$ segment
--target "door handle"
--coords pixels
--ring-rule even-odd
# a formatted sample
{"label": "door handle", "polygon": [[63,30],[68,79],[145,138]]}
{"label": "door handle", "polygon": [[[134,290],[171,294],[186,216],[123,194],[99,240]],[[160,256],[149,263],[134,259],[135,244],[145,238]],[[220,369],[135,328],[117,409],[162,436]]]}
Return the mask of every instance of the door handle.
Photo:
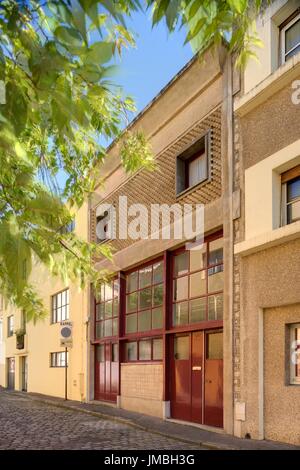
{"label": "door handle", "polygon": [[202,367],[200,366],[193,366],[192,369],[194,371],[201,371],[202,369]]}

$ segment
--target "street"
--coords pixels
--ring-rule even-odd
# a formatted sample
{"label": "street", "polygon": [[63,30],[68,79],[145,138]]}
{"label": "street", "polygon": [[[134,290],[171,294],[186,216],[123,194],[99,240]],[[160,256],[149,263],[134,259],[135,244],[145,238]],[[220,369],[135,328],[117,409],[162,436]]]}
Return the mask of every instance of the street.
{"label": "street", "polygon": [[74,410],[70,410],[41,403],[31,399],[25,395],[17,395],[0,391],[0,449],[24,449],[47,450],[75,449],[90,450],[110,449],[119,450],[137,449],[156,450],[192,450],[196,447],[183,442],[147,432],[116,422],[102,419]]}

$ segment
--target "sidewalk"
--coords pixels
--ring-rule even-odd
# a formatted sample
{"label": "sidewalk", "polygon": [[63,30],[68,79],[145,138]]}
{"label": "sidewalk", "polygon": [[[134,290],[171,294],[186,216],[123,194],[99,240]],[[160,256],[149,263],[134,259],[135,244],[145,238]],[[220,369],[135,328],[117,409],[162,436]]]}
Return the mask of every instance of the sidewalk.
{"label": "sidewalk", "polygon": [[2,389],[3,391],[21,396],[26,395],[27,398],[47,404],[74,410],[109,420],[117,421],[142,430],[176,439],[184,442],[202,446],[210,449],[227,450],[300,450],[300,446],[295,446],[287,444],[263,440],[240,439],[226,434],[204,430],[197,427],[183,424],[179,424],[173,421],[165,420],[160,419],[134,412],[127,411],[97,402],[86,403],[82,403],[70,400],[66,401],[60,398],[52,397],[39,394],[13,391],[9,391]]}

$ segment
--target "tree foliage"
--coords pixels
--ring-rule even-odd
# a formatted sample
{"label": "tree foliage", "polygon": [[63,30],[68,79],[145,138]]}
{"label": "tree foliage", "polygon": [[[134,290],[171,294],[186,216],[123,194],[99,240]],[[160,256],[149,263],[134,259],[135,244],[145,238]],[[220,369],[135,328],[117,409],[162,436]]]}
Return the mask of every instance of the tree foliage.
{"label": "tree foliage", "polygon": [[[109,250],[78,238],[74,233],[61,230],[72,221],[72,213],[81,205],[99,177],[99,166],[106,155],[102,139],[111,139],[119,137],[129,112],[135,108],[132,99],[123,97],[118,87],[113,85],[113,55],[121,53],[123,48],[134,44],[133,36],[125,26],[125,16],[140,7],[137,0],[101,1],[88,0],[68,1],[2,0],[0,4],[0,234],[0,289],[4,297],[26,311],[28,318],[37,318],[44,313],[43,306],[34,286],[29,283],[33,263],[42,263],[47,266],[52,274],[61,276],[64,280],[76,280],[83,284],[98,277],[91,264],[92,257],[100,253],[110,257]],[[137,152],[122,150],[122,160],[128,172],[143,164],[143,154],[138,147],[143,145],[143,137],[137,136],[135,140],[131,138],[131,145],[137,144]]]}
{"label": "tree foliage", "polygon": [[222,44],[226,44],[230,52],[235,54],[237,66],[244,67],[250,58],[256,58],[255,47],[262,47],[262,42],[258,37],[255,30],[255,19],[272,0],[147,0],[148,6],[152,8],[153,14],[153,24],[156,24],[165,19],[169,31],[173,31],[178,25],[185,27],[187,33],[186,42],[191,42],[197,52],[201,52],[210,47],[218,48]]}
{"label": "tree foliage", "polygon": [[[122,133],[129,112],[135,109],[132,99],[125,97],[114,84],[113,58],[125,47],[134,46],[134,37],[125,24],[126,17],[141,7],[138,0],[1,0],[0,5],[0,291],[4,297],[26,312],[28,319],[35,319],[44,314],[43,304],[30,280],[33,263],[43,263],[53,275],[60,275],[64,280],[79,280],[82,285],[88,281],[95,281],[98,276],[90,261],[97,255],[111,256],[108,248],[81,240],[73,233],[63,229],[71,222],[73,215],[100,178],[99,168],[107,154],[102,142],[122,137],[120,156],[126,171],[133,171],[142,165],[153,168],[151,151],[142,133]],[[253,56],[253,45],[261,45],[253,28],[253,21],[267,2],[262,0],[145,0],[143,5],[153,10],[153,25],[165,19],[170,32],[179,24],[187,30],[186,41],[190,41],[201,52],[209,46],[218,46],[226,40],[230,52],[236,53],[238,65],[244,65],[248,58]]]}

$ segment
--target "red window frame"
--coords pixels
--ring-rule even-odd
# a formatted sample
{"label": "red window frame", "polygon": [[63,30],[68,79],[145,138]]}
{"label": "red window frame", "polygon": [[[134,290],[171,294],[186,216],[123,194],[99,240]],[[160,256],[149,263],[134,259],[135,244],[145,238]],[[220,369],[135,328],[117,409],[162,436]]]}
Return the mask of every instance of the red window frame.
{"label": "red window frame", "polygon": [[[165,270],[164,261],[164,257],[160,257],[153,260],[149,261],[130,270],[125,272],[124,295],[124,314],[122,315],[124,336],[126,338],[134,338],[143,337],[158,333],[163,330],[164,318],[165,293],[164,274],[164,268]],[[153,295],[153,287],[159,286],[162,285],[162,304],[155,306],[153,306],[151,301],[151,306],[140,309],[139,306],[139,292],[143,291],[144,289],[151,288],[151,299]],[[139,273],[141,270],[150,266],[153,266],[158,263],[162,263],[162,271],[163,269],[162,281],[154,283],[153,280],[153,270],[152,268],[151,280],[151,284],[140,288],[139,283]],[[151,318],[151,329],[143,331],[139,331],[139,314],[148,310],[150,310]],[[162,312],[162,326],[159,328],[152,328],[153,320],[152,312],[157,308],[161,308]],[[135,292],[137,297],[136,301],[137,309],[134,311],[127,313],[127,298],[130,294],[134,294]],[[131,315],[136,315],[136,331],[127,333],[126,330],[126,318]],[[127,291],[127,277],[137,271],[137,288],[131,291]]]}
{"label": "red window frame", "polygon": [[[204,242],[207,248],[206,253],[206,264],[204,268],[199,269],[192,271],[190,269],[190,258],[188,255],[188,270],[184,274],[177,276],[174,275],[175,261],[176,256],[189,251],[182,247],[176,250],[172,253],[171,270],[170,295],[170,316],[169,323],[172,330],[193,329],[196,327],[205,328],[211,326],[214,324],[218,324],[222,325],[223,319],[208,320],[208,298],[217,295],[223,295],[224,289],[210,292],[208,291],[208,287],[209,275],[208,277],[209,270],[222,267],[222,272],[224,272],[224,260],[221,262],[209,264],[209,247],[211,243],[223,237],[223,233],[219,232],[205,239]],[[206,277],[205,282],[206,283],[205,294],[192,297],[190,295],[190,276],[200,272],[205,272]],[[197,299],[202,299],[200,298],[206,299],[205,319],[197,322],[190,322],[190,310],[189,301]],[[188,322],[183,324],[174,324],[174,305],[183,302],[188,302]],[[174,301],[174,280],[186,277],[188,276],[187,298]]]}
{"label": "red window frame", "polygon": [[[146,337],[135,338],[129,339],[123,343],[124,347],[123,358],[123,362],[128,363],[150,363],[148,362],[155,363],[162,363],[163,361],[163,337],[161,336],[148,336]],[[144,341],[151,341],[151,358],[149,359],[141,359],[139,358],[140,354],[140,343]],[[131,360],[128,359],[126,351],[126,345],[130,343],[137,343],[137,359]],[[156,340],[161,340],[162,346],[162,355],[161,359],[153,359],[153,341]]]}
{"label": "red window frame", "polygon": [[[120,295],[120,283],[118,277],[114,277],[109,281],[101,283],[99,287],[100,291],[100,296],[95,298],[94,329],[94,337],[97,342],[104,340],[115,339],[119,336],[119,329]],[[112,301],[112,317],[105,317],[105,309],[104,312],[104,318],[97,319],[98,309],[100,310],[102,304],[106,305],[105,304],[110,301]],[[102,335],[104,336],[97,337],[97,325],[103,324],[103,331],[105,331],[105,322],[110,320],[112,321],[112,334],[108,336]],[[109,283],[113,284],[112,285],[112,299],[105,299],[105,285]],[[118,285],[118,296],[114,297],[114,288],[116,282]],[[117,321],[116,333],[113,335],[114,331],[113,324],[114,320],[118,320]],[[114,307],[117,300],[117,309],[114,313]],[[102,298],[103,294],[101,293],[102,289],[104,294],[104,298]]]}

